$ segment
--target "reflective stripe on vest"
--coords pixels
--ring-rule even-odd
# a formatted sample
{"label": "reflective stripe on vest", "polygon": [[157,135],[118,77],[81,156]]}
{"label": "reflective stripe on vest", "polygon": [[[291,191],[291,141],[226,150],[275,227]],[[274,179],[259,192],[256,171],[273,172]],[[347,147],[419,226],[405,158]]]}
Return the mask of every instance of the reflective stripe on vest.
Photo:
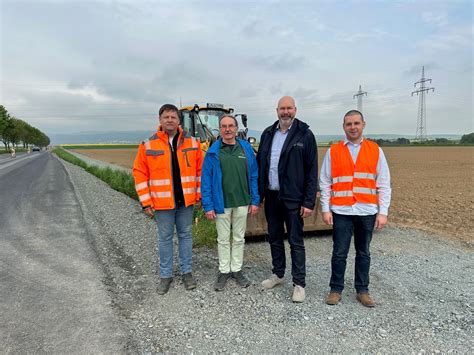
{"label": "reflective stripe on vest", "polygon": [[195,194],[197,189],[194,187],[192,188],[183,188],[183,194]]}
{"label": "reflective stripe on vest", "polygon": [[182,182],[195,182],[197,180],[196,176],[182,176],[181,179]]}
{"label": "reflective stripe on vest", "polygon": [[353,196],[353,192],[351,190],[348,190],[344,191],[331,191],[331,195],[334,197],[349,197]]}
{"label": "reflective stripe on vest", "polygon": [[136,185],[135,184],[135,188],[137,192],[143,189],[148,188],[148,184],[147,182],[144,182],[140,183]]}
{"label": "reflective stripe on vest", "polygon": [[377,190],[375,189],[366,188],[358,187],[354,187],[353,189],[354,193],[368,194],[375,195],[377,194]]}
{"label": "reflective stripe on vest", "polygon": [[334,184],[340,182],[352,182],[353,180],[353,176],[340,176],[332,179],[332,183]]}
{"label": "reflective stripe on vest", "polygon": [[150,186],[160,186],[171,185],[171,180],[169,179],[157,179],[153,180],[150,180],[149,182]]}
{"label": "reflective stripe on vest", "polygon": [[152,191],[151,194],[152,197],[155,198],[169,198],[171,197],[171,193],[170,191],[160,192],[156,192]]}
{"label": "reflective stripe on vest", "polygon": [[369,173],[355,172],[354,174],[354,178],[366,179],[370,179],[375,180],[377,175]]}
{"label": "reflective stripe on vest", "polygon": [[148,193],[140,196],[139,197],[139,201],[142,202],[146,201],[147,200],[151,199],[150,193],[149,195]]}

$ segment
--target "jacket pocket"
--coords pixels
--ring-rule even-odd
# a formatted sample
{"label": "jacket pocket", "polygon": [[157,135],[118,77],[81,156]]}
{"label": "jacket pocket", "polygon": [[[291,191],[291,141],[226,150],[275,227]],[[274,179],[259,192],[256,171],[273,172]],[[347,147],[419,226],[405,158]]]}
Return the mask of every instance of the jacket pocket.
{"label": "jacket pocket", "polygon": [[169,168],[169,164],[166,161],[165,154],[164,150],[156,150],[148,149],[150,150],[146,150],[146,154],[149,170],[154,171],[161,170]]}

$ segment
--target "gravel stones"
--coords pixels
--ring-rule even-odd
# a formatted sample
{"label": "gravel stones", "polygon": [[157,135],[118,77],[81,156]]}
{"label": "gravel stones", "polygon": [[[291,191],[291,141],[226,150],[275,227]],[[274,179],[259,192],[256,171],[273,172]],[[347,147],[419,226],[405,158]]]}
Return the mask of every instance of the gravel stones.
{"label": "gravel stones", "polygon": [[371,293],[378,306],[368,310],[356,301],[353,285],[354,253],[351,249],[346,272],[346,286],[339,306],[327,306],[324,302],[328,289],[332,243],[329,237],[306,238],[307,262],[307,276],[306,299],[303,304],[292,304],[291,299],[292,289],[291,276],[288,268],[285,285],[264,292],[259,283],[271,274],[271,259],[268,243],[247,241],[244,261],[246,274],[253,283],[243,290],[231,279],[223,292],[214,292],[213,285],[217,272],[217,251],[204,248],[194,249],[194,274],[198,280],[198,288],[192,291],[185,291],[177,270],[169,292],[163,296],[156,295],[157,267],[155,222],[143,214],[137,202],[111,189],[107,185],[77,166],[64,163],[77,193],[91,237],[91,242],[103,267],[105,284],[111,298],[111,305],[129,328],[129,352],[151,353],[160,352],[185,353],[295,353],[336,352],[468,353],[473,351],[473,315],[472,311],[473,285],[473,252],[454,242],[442,240],[415,230],[390,227],[374,235],[372,246]]}

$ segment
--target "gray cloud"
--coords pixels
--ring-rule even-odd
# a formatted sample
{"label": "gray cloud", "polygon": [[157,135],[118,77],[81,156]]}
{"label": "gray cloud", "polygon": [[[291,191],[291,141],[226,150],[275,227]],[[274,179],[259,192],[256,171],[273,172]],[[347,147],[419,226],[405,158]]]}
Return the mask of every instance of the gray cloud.
{"label": "gray cloud", "polygon": [[305,65],[306,59],[303,55],[295,55],[288,53],[283,55],[265,56],[256,56],[249,58],[249,62],[254,65],[271,71],[299,70]]}
{"label": "gray cloud", "polygon": [[[369,92],[363,106],[374,119],[370,126],[382,133],[395,130],[411,132],[417,111],[417,102],[409,96],[414,82],[419,79],[422,64],[437,88],[436,99],[428,101],[428,110],[434,107],[432,122],[442,122],[442,117],[455,117],[448,127],[432,125],[429,130],[464,132],[473,126],[465,122],[472,118],[472,81],[465,78],[472,78],[472,30],[471,5],[466,2],[446,2],[441,6],[420,2],[407,2],[403,5],[373,2],[343,3],[331,2],[324,5],[304,1],[291,4],[282,1],[250,3],[230,2],[217,4],[211,1],[194,2],[132,1],[2,1],[1,73],[1,101],[9,111],[35,125],[56,132],[93,127],[97,129],[144,129],[136,125],[152,123],[159,105],[165,102],[189,104],[219,101],[253,117],[251,128],[262,128],[274,121],[276,100],[287,93],[296,97],[299,115],[313,119],[311,126],[339,132],[339,116],[357,103],[352,97],[359,83]],[[320,122],[334,122],[338,124],[321,127]],[[424,12],[424,22],[419,19]],[[449,27],[444,22],[457,25]]]}

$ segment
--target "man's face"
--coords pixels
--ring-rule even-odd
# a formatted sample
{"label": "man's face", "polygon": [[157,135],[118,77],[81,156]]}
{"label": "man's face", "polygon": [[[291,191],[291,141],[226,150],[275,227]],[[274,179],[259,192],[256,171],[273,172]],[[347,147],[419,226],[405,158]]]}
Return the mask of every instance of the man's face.
{"label": "man's face", "polygon": [[174,111],[170,110],[166,111],[164,111],[159,117],[160,124],[163,130],[170,133],[173,133],[177,131],[180,122],[179,120],[178,113]]}
{"label": "man's face", "polygon": [[295,101],[288,97],[285,97],[280,100],[278,104],[277,113],[281,125],[288,126],[289,126],[294,118],[295,118],[297,109],[294,102]]}
{"label": "man's face", "polygon": [[363,121],[361,116],[358,114],[350,116],[346,116],[344,119],[343,128],[345,132],[347,139],[352,142],[356,142],[360,140],[362,136],[363,131],[365,127],[365,121]]}
{"label": "man's face", "polygon": [[231,141],[236,137],[237,127],[234,120],[230,117],[224,117],[220,122],[220,133],[224,141]]}

